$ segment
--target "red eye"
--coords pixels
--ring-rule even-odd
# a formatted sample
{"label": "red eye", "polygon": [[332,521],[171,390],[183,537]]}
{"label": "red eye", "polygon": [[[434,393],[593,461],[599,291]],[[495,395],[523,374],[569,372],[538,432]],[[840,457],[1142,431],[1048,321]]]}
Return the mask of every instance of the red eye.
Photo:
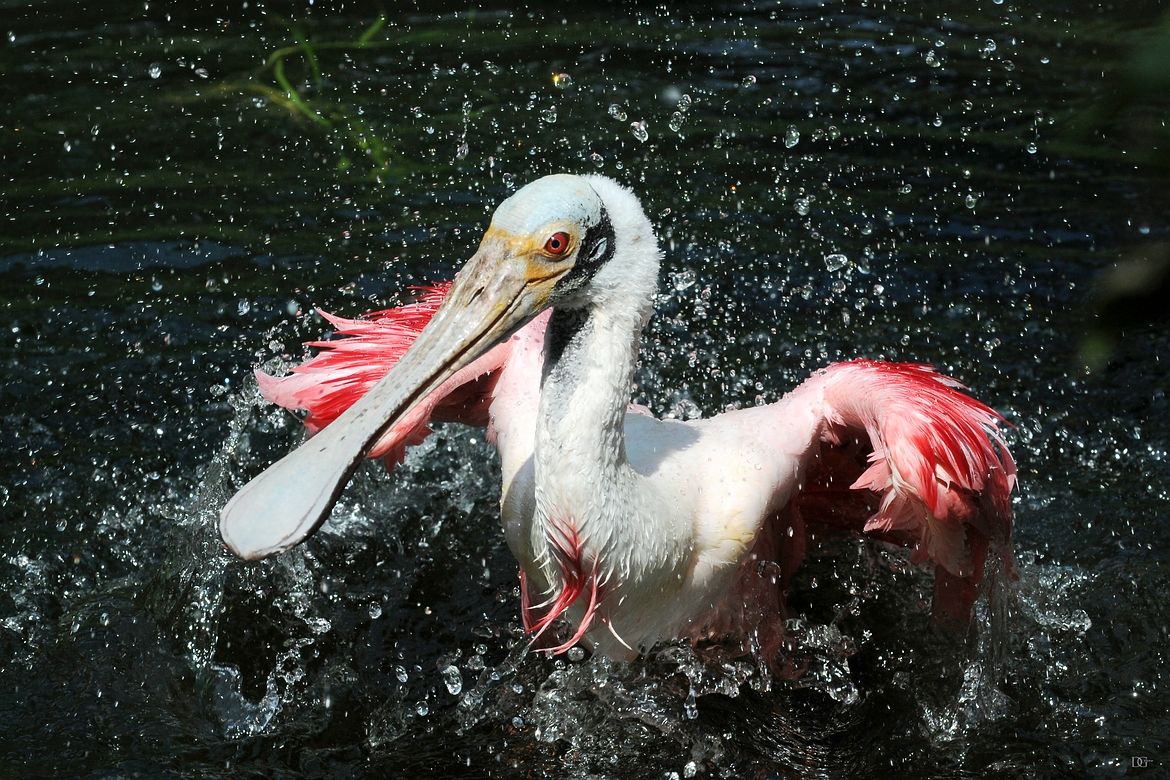
{"label": "red eye", "polygon": [[548,254],[555,256],[561,255],[568,249],[570,238],[566,232],[557,232],[550,237],[545,244],[544,249]]}

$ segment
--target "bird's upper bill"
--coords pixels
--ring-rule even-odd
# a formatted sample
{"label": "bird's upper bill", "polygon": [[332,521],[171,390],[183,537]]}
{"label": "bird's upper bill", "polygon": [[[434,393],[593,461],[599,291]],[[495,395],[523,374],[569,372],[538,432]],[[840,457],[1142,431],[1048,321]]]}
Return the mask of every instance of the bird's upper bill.
{"label": "bird's upper bill", "polygon": [[219,529],[226,546],[241,558],[255,560],[283,552],[304,540],[322,524],[358,465],[382,435],[454,373],[509,336],[565,295],[563,280],[574,271],[589,229],[599,223],[604,210],[597,193],[580,176],[549,176],[525,186],[499,206],[477,252],[462,268],[442,305],[398,364],[359,401],[323,430],[252,480],[232,498],[220,514]]}

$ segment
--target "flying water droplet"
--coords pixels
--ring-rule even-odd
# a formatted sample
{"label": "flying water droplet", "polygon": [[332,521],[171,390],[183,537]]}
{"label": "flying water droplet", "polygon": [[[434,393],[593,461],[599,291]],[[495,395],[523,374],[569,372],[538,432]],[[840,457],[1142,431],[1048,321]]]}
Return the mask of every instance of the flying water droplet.
{"label": "flying water droplet", "polygon": [[682,292],[694,285],[696,279],[696,275],[694,271],[689,269],[684,271],[670,274],[670,278],[672,285],[677,292]]}
{"label": "flying water droplet", "polygon": [[462,142],[457,148],[456,153],[456,159],[462,159],[466,158],[469,152],[469,146],[466,142]]}
{"label": "flying water droplet", "polygon": [[697,697],[694,689],[692,687],[689,691],[684,704],[685,715],[688,720],[695,720],[698,716]]}
{"label": "flying water droplet", "polygon": [[589,155],[590,162],[596,167],[601,168],[604,164],[604,158],[600,153],[594,152]]}
{"label": "flying water droplet", "polygon": [[485,60],[483,64],[485,69],[489,74],[493,75],[497,75],[501,72],[501,68],[490,61]]}
{"label": "flying water droplet", "polygon": [[250,312],[251,304],[247,299],[243,299],[238,302],[237,310],[239,315],[246,315]]}
{"label": "flying water droplet", "polygon": [[332,628],[332,624],[327,618],[319,617],[309,617],[304,619],[306,624],[313,633],[320,635],[329,632]]}
{"label": "flying water droplet", "polygon": [[426,701],[419,701],[416,706],[416,712],[419,716],[424,717],[429,714],[429,707]]}
{"label": "flying water droplet", "polygon": [[616,104],[611,104],[607,111],[609,116],[619,121],[624,121],[627,119],[627,115],[620,105]]}
{"label": "flying water droplet", "polygon": [[810,199],[806,197],[796,199],[795,204],[795,209],[798,214],[802,216],[807,216],[810,211]]}
{"label": "flying water droplet", "polygon": [[540,116],[542,121],[549,124],[557,123],[557,110],[555,104],[541,111]]}
{"label": "flying water droplet", "polygon": [[570,661],[575,662],[579,662],[585,658],[585,652],[580,646],[574,646],[568,650],[567,655]]}
{"label": "flying water droplet", "polygon": [[157,79],[161,77],[162,73],[161,65],[158,63],[152,63],[149,67],[148,73],[152,79]]}
{"label": "flying water droplet", "polygon": [[368,613],[371,619],[379,619],[383,613],[382,606],[377,602],[372,602],[368,608]]}
{"label": "flying water droplet", "polygon": [[453,665],[449,665],[442,670],[441,674],[445,685],[449,693],[456,696],[461,693],[463,686],[463,680],[459,669]]}
{"label": "flying water droplet", "polygon": [[571,75],[567,73],[556,73],[552,78],[554,86],[560,89],[565,89],[573,85],[573,81]]}
{"label": "flying water droplet", "polygon": [[680,111],[676,111],[672,115],[668,123],[669,128],[674,132],[680,132],[685,122],[685,115]]}
{"label": "flying water droplet", "polygon": [[849,263],[848,257],[844,254],[840,253],[833,253],[825,256],[824,260],[827,270],[832,271],[836,271],[846,267]]}
{"label": "flying water droplet", "polygon": [[688,111],[693,104],[693,98],[688,94],[683,94],[678,101],[677,107],[679,111],[684,112]]}
{"label": "flying water droplet", "polygon": [[408,673],[405,667],[401,665],[397,665],[395,668],[395,673],[397,678],[399,682],[403,683],[407,682],[409,678]]}
{"label": "flying water droplet", "polygon": [[1029,143],[1026,148],[1026,151],[1030,154],[1036,154],[1038,150],[1037,144],[1033,143]]}
{"label": "flying water droplet", "polygon": [[757,78],[753,75],[749,75],[743,79],[742,84],[742,88],[749,88],[753,86],[757,83]]}
{"label": "flying water droplet", "polygon": [[647,128],[647,123],[644,121],[635,121],[630,124],[633,135],[636,139],[643,143],[647,141],[649,137],[649,134]]}
{"label": "flying water droplet", "polygon": [[786,148],[793,148],[800,142],[800,134],[798,129],[795,126],[789,125],[785,133],[784,140],[784,144]]}
{"label": "flying water droplet", "polygon": [[965,199],[965,204],[968,209],[975,209],[977,202],[977,197],[972,194],[968,194]]}

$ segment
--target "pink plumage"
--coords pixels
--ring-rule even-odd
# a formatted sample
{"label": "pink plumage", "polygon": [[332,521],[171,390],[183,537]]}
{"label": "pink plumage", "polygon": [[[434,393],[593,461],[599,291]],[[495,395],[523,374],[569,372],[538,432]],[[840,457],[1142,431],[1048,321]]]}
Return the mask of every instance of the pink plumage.
{"label": "pink plumage", "polygon": [[437,310],[450,286],[446,284],[417,288],[423,293],[415,303],[396,308],[368,313],[359,319],[346,319],[318,310],[319,314],[334,326],[338,337],[331,340],[308,342],[308,346],[320,349],[319,354],[293,369],[286,377],[273,377],[258,369],[256,373],[262,395],[270,401],[287,409],[308,412],[302,421],[312,433],[321,430],[364,394],[396,364]]}
{"label": "pink plumage", "polygon": [[[784,504],[773,508],[757,533],[744,566],[710,614],[697,617],[676,633],[694,638],[732,637],[779,620],[779,613],[767,618],[762,612],[783,610],[783,587],[804,557],[807,524],[831,524],[911,548],[913,562],[935,565],[935,615],[959,626],[965,625],[980,588],[988,549],[998,550],[1011,576],[1011,494],[1016,480],[1015,466],[997,426],[1003,419],[990,408],[960,392],[961,385],[925,365],[856,360],[821,370],[776,405],[716,417],[732,430],[780,425],[776,448],[789,453],[804,434],[789,430],[791,419],[806,415],[814,426],[812,437],[793,456],[799,488]],[[397,363],[438,309],[450,285],[426,287],[418,302],[351,320],[322,313],[340,338],[310,344],[322,351],[281,379],[257,372],[264,397],[286,408],[306,411],[305,425],[315,432],[332,422]],[[522,420],[536,417],[541,359],[531,349],[518,351],[512,379],[496,385],[513,354],[511,340],[501,343],[447,381],[381,439],[368,456],[384,458],[389,468],[400,462],[406,446],[422,442],[434,421],[457,421],[481,427],[508,415]],[[566,517],[548,532],[555,578],[540,604],[533,604],[529,578],[522,569],[522,618],[535,639],[543,639],[556,619],[563,616],[577,621],[568,639],[549,649],[566,651],[600,621],[620,642],[605,603],[611,574],[599,550],[590,550],[574,518]],[[759,560],[777,561],[772,590],[753,573]],[[533,323],[528,340],[543,340],[544,319]]]}
{"label": "pink plumage", "polygon": [[851,490],[869,490],[881,497],[877,510],[867,517],[861,531],[912,547],[912,563],[933,562],[936,574],[935,611],[941,617],[964,623],[978,594],[989,544],[1000,553],[1007,575],[1012,576],[1010,494],[1016,485],[1016,467],[997,425],[1003,418],[990,408],[959,391],[962,385],[925,365],[859,360],[829,366],[825,371],[825,398],[830,426],[826,440],[837,445],[842,437],[863,431],[871,448],[867,456],[868,467],[850,485]]}
{"label": "pink plumage", "polygon": [[573,635],[557,646],[548,648],[549,653],[565,652],[576,644],[591,627],[597,615],[597,609],[606,594],[599,559],[586,560],[585,542],[572,519],[562,519],[556,526],[551,540],[553,553],[563,586],[552,598],[542,604],[532,604],[525,575],[521,569],[521,609],[525,630],[531,633],[533,643],[537,642],[553,623],[582,598],[587,598],[584,613]]}
{"label": "pink plumage", "polygon": [[[422,294],[416,302],[401,307],[372,312],[359,319],[347,319],[320,311],[321,316],[334,326],[337,339],[307,343],[321,352],[282,377],[274,377],[258,369],[255,373],[264,398],[284,408],[305,413],[302,421],[311,432],[318,432],[348,409],[395,366],[436,312],[451,285],[444,283],[417,288]],[[377,443],[367,457],[383,458],[389,470],[402,461],[406,447],[419,444],[431,433],[430,422],[460,422],[481,427],[487,424],[487,409],[496,374],[507,358],[510,346],[503,343],[466,367],[442,385]]]}

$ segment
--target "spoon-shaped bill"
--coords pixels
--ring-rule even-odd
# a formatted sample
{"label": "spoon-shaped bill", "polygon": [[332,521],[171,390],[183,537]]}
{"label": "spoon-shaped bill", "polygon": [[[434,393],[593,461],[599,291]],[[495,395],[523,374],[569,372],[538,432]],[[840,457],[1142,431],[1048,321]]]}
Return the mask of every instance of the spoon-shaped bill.
{"label": "spoon-shaped bill", "polygon": [[396,366],[361,399],[318,434],[255,477],[229,501],[219,516],[219,531],[227,548],[242,559],[255,560],[278,554],[300,543],[320,527],[361,461],[379,439],[450,376],[517,330],[548,305],[548,294],[560,274],[536,273],[526,254],[514,252],[508,242],[485,240],[476,255],[465,265],[438,312]]}

